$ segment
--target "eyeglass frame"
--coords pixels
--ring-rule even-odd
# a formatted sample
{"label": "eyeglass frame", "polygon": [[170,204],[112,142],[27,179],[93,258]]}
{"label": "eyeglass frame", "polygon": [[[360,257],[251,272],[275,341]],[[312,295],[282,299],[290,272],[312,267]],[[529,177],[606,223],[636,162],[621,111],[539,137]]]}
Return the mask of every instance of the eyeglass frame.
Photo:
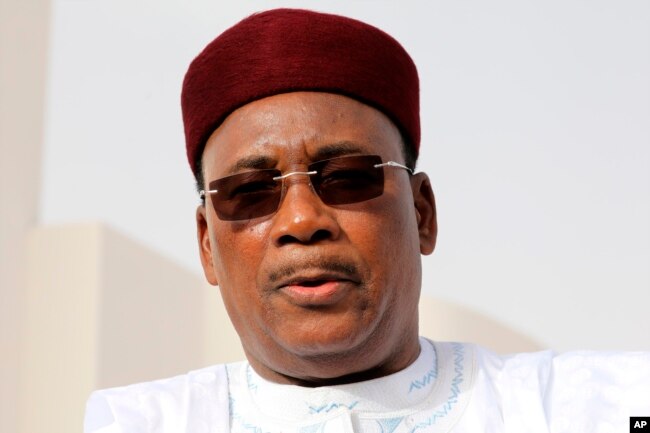
{"label": "eyeglass frame", "polygon": [[[373,165],[374,168],[384,168],[382,167],[400,168],[406,170],[411,176],[415,173],[414,169],[395,161],[389,160],[389,161],[376,164]],[[277,181],[283,181],[283,189],[284,187],[284,179],[297,175],[304,175],[311,176],[317,174],[318,170],[314,170],[310,171],[295,171],[273,177],[272,180]],[[316,161],[309,164],[311,165],[320,163],[334,159],[347,157],[348,156],[370,156],[377,157],[381,160],[380,155],[347,155],[339,157]],[[200,198],[204,201],[207,194],[214,194],[218,192],[218,189],[206,190],[201,189],[199,193]],[[212,183],[228,177],[230,176],[226,176],[214,180],[209,183]],[[322,197],[316,192],[316,194],[322,202]]]}

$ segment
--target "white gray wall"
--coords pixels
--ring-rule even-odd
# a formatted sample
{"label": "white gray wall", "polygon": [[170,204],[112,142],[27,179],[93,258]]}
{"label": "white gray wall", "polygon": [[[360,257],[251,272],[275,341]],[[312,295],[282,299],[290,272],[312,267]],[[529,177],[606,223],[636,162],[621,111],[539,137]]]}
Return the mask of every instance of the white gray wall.
{"label": "white gray wall", "polygon": [[301,2],[251,1],[233,2],[162,0],[53,1],[47,104],[41,223],[101,220],[199,273],[193,219],[196,197],[184,154],[179,98],[182,76],[190,60],[218,33],[253,11],[276,6],[305,6],[359,18],[386,30],[402,42],[415,59],[421,73],[423,142],[420,169],[429,172],[437,195],[440,231],[437,252],[425,259],[424,292],[494,316],[554,349],[650,349],[650,289],[650,82],[650,3],[644,0],[550,1],[323,1]]}

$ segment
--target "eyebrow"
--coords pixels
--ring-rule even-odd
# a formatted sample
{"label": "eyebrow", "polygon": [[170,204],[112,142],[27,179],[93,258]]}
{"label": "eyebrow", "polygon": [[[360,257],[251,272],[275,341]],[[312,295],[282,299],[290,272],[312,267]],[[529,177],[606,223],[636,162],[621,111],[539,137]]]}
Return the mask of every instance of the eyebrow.
{"label": "eyebrow", "polygon": [[356,143],[349,141],[342,141],[330,144],[318,148],[314,154],[313,158],[315,161],[327,159],[353,154],[363,154],[368,152],[363,147]]}
{"label": "eyebrow", "polygon": [[272,158],[267,156],[259,155],[252,155],[254,156],[245,157],[239,160],[233,165],[232,165],[228,171],[229,174],[233,174],[243,170],[264,169],[273,168],[277,162]]}
{"label": "eyebrow", "polygon": [[[350,141],[340,141],[323,146],[317,149],[313,157],[313,161],[335,158],[341,156],[353,154],[362,154],[366,152],[360,145]],[[253,156],[244,157],[239,160],[228,169],[228,174],[234,174],[241,171],[247,170],[266,169],[275,167],[277,163],[275,159],[268,156],[260,155],[251,155]]]}

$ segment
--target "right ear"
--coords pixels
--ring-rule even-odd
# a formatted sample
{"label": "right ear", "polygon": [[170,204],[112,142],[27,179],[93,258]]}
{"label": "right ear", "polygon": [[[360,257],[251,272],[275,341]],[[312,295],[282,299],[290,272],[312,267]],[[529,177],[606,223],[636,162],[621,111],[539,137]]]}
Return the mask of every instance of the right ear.
{"label": "right ear", "polygon": [[207,220],[206,209],[205,205],[198,205],[196,212],[197,234],[200,258],[206,280],[212,285],[218,285],[218,281],[215,272],[212,251],[212,246],[210,239]]}

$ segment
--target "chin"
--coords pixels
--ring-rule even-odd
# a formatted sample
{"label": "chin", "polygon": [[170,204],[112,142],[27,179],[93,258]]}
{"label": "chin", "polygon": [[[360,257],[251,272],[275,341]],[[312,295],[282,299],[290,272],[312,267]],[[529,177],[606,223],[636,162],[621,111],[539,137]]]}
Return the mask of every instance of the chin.
{"label": "chin", "polygon": [[336,359],[343,360],[349,357],[355,357],[359,353],[366,353],[372,344],[373,333],[371,326],[363,326],[359,320],[351,326],[344,326],[340,321],[335,324],[326,324],[289,335],[279,336],[284,349],[299,357],[312,362],[320,360]]}

